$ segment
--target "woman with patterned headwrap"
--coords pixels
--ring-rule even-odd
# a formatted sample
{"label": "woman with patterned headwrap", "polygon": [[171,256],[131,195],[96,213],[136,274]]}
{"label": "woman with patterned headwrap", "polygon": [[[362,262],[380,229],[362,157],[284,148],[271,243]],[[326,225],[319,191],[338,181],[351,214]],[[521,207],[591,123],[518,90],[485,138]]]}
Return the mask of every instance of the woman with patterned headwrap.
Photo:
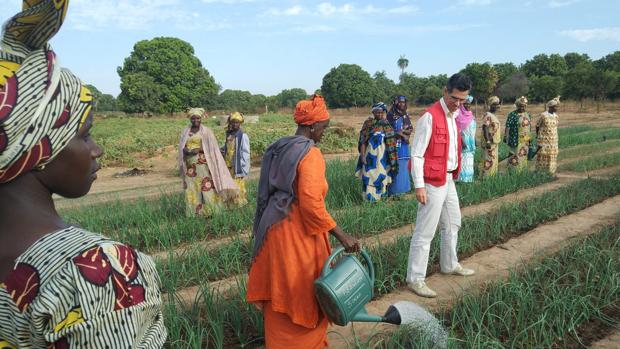
{"label": "woman with patterned headwrap", "polygon": [[553,175],[557,169],[558,143],[558,116],[556,113],[560,103],[560,97],[558,96],[547,103],[547,110],[540,115],[536,125],[536,132],[538,149],[536,165],[537,170],[547,172]]}
{"label": "woman with patterned headwrap", "polygon": [[60,28],[66,13],[68,1],[56,0],[29,0],[23,2],[23,11],[8,20],[4,27],[0,57],[0,222],[0,348],[159,348],[163,346],[166,338],[161,306],[160,282],[153,260],[130,247],[64,222],[54,208],[53,194],[74,198],[86,195],[95,179],[102,150],[89,135],[92,124],[92,95],[70,71],[60,68],[55,55],[47,43]]}
{"label": "woman with patterned headwrap", "polygon": [[499,144],[501,140],[501,124],[495,114],[500,110],[500,100],[497,96],[493,96],[488,99],[489,110],[486,114],[482,121],[482,133],[484,148],[482,171],[482,176],[487,177],[494,176],[498,170],[498,158]]}
{"label": "woman with patterned headwrap", "polygon": [[407,111],[407,98],[404,96],[397,96],[393,102],[392,109],[388,112],[387,119],[393,128],[396,134],[396,139],[399,164],[398,168],[398,172],[392,183],[389,187],[389,196],[396,196],[404,194],[411,190],[411,179],[410,175],[411,163],[410,139],[414,129]]}
{"label": "woman with patterned headwrap", "polygon": [[238,112],[234,112],[228,118],[228,124],[226,132],[226,137],[225,144],[222,150],[228,168],[235,181],[239,188],[239,196],[233,200],[236,206],[242,206],[248,203],[245,182],[245,177],[249,176],[250,166],[250,141],[248,135],[242,131],[241,126],[244,121],[243,115]]}
{"label": "woman with patterned headwrap", "polygon": [[518,170],[527,169],[528,163],[528,154],[531,137],[531,117],[527,110],[528,101],[526,97],[522,96],[515,103],[517,109],[509,113],[506,121],[505,140],[509,146],[511,155],[508,160],[510,168]]}
{"label": "woman with patterned headwrap", "polygon": [[378,201],[387,196],[388,192],[387,188],[398,172],[398,155],[396,145],[395,134],[393,129],[386,119],[387,108],[384,103],[377,103],[372,106],[372,112],[373,116],[366,120],[361,130],[358,144],[360,153],[356,170],[356,175],[362,179],[362,190],[365,199],[372,202]]}
{"label": "woman with patterned headwrap", "polygon": [[202,216],[209,217],[225,204],[233,202],[239,196],[239,188],[233,179],[220,152],[216,138],[210,129],[201,124],[201,120],[205,114],[205,110],[201,108],[190,108],[187,113],[191,123],[182,133],[179,144],[179,168],[185,190],[186,208],[186,216]]}
{"label": "woman with patterned headwrap", "polygon": [[455,120],[459,131],[461,134],[462,145],[461,164],[461,170],[459,173],[458,181],[463,182],[474,182],[474,156],[476,148],[475,139],[477,126],[473,112],[471,110],[471,104],[473,100],[473,96],[468,96],[465,102],[459,106],[459,113]]}
{"label": "woman with patterned headwrap", "polygon": [[257,199],[257,206],[253,230],[254,246],[247,287],[247,300],[263,311],[266,349],[293,348],[315,349],[327,347],[328,320],[316,301],[313,283],[320,275],[323,266],[330,254],[329,233],[341,242],[348,252],[359,251],[359,241],[342,231],[327,211],[325,203],[328,187],[325,175],[326,165],[320,150],[316,147],[329,123],[329,114],[322,96],[315,95],[311,100],[300,101],[296,107],[294,117],[298,127],[295,136],[284,137],[270,145],[263,156]]}

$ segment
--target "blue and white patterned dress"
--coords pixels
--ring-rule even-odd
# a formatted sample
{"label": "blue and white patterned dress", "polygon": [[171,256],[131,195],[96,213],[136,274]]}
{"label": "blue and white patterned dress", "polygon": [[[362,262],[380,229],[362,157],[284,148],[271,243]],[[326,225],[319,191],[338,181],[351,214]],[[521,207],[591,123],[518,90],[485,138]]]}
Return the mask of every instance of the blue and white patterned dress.
{"label": "blue and white patterned dress", "polygon": [[466,128],[460,131],[461,132],[463,147],[462,146],[461,165],[461,169],[459,174],[458,181],[463,182],[474,182],[474,156],[476,147],[475,144],[475,138],[477,126],[476,121],[472,120]]}

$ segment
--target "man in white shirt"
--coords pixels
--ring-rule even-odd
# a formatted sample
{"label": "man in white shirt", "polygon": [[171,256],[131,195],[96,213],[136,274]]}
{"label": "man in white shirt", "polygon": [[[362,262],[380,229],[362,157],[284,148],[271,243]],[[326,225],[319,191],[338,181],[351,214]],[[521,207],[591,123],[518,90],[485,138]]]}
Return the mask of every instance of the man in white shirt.
{"label": "man in white shirt", "polygon": [[461,223],[461,216],[458,196],[454,182],[460,170],[461,139],[455,121],[458,114],[458,108],[467,98],[472,86],[470,78],[462,74],[455,74],[449,79],[442,98],[428,109],[417,122],[413,140],[412,155],[413,163],[412,167],[416,197],[419,202],[415,227],[410,246],[407,275],[407,284],[412,291],[420,296],[432,298],[437,294],[424,283],[431,244],[439,223],[441,232],[440,268],[442,273],[466,276],[473,275],[473,270],[464,268],[459,264],[456,251],[458,233]]}

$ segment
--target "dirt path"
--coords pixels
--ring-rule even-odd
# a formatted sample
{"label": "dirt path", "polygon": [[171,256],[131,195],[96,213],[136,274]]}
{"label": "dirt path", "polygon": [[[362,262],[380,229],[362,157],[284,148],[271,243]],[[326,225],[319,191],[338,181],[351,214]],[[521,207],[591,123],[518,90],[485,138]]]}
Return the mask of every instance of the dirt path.
{"label": "dirt path", "polygon": [[[472,268],[477,271],[475,275],[467,278],[436,273],[426,279],[427,285],[438,293],[438,297],[434,299],[418,297],[406,288],[401,288],[368,304],[366,308],[370,314],[383,314],[390,305],[398,301],[410,301],[421,305],[432,311],[444,311],[451,306],[456,299],[465,293],[471,294],[477,292],[484,284],[494,280],[506,279],[510,270],[521,267],[526,263],[531,263],[556,252],[568,243],[577,238],[581,238],[595,233],[604,227],[613,224],[620,213],[620,195],[583,210],[563,217],[555,221],[540,226],[524,234],[509,240],[505,243],[477,253],[461,262],[465,266]],[[342,337],[351,341],[353,330],[358,338],[367,338],[378,331],[386,331],[395,330],[394,326],[381,324],[361,323],[356,323],[345,327],[334,326],[330,328],[330,348],[347,348],[351,347]]]}
{"label": "dirt path", "polygon": [[615,331],[605,338],[592,344],[590,348],[593,349],[620,349],[620,329],[615,330]]}
{"label": "dirt path", "polygon": [[[462,213],[463,217],[469,217],[490,212],[502,204],[508,202],[521,202],[528,199],[565,186],[577,180],[574,178],[564,178],[553,182],[541,185],[537,187],[525,189],[479,204],[468,206],[462,209]],[[414,225],[408,224],[399,228],[388,230],[378,235],[370,236],[361,240],[361,244],[366,247],[376,246],[382,244],[389,244],[395,242],[399,237],[411,235]],[[242,275],[237,275],[224,279],[215,281],[208,283],[207,287],[212,290],[225,294],[231,290],[236,288],[241,280],[245,281],[248,275],[244,274]],[[186,304],[192,304],[201,286],[193,286],[176,291],[176,296]],[[233,237],[217,241],[216,246],[220,246],[235,239]],[[164,259],[168,257],[168,252],[163,252],[152,255]],[[197,248],[202,248],[211,249],[216,248],[210,246],[211,242],[207,242]],[[174,253],[181,256],[185,251],[180,250]],[[250,238],[248,234],[246,238]]]}

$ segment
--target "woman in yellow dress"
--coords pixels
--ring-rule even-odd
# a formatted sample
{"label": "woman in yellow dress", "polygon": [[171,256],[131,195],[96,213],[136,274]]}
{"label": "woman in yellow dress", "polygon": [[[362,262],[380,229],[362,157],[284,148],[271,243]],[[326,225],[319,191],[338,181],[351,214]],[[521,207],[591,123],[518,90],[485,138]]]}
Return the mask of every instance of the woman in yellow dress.
{"label": "woman in yellow dress", "polygon": [[557,169],[558,143],[558,116],[556,113],[558,107],[560,103],[559,96],[547,103],[547,111],[543,112],[537,122],[536,127],[537,143],[539,150],[537,154],[537,159],[536,166],[537,170],[547,172],[553,175]]}
{"label": "woman in yellow dress", "polygon": [[500,110],[500,99],[496,96],[491,96],[488,101],[489,109],[482,121],[482,133],[484,149],[482,172],[482,177],[487,177],[494,176],[498,170],[498,154],[499,144],[501,140],[501,125],[495,114]]}
{"label": "woman in yellow dress", "polygon": [[205,111],[201,108],[192,108],[187,112],[192,124],[183,131],[179,144],[179,167],[185,191],[186,211],[186,216],[203,216],[208,217],[221,208],[223,203],[231,202],[238,196],[239,190],[229,172],[217,145],[217,141],[212,131],[200,123]]}
{"label": "woman in yellow dress", "polygon": [[244,121],[243,114],[236,112],[229,116],[228,121],[228,127],[226,133],[226,139],[225,144],[222,150],[229,171],[235,182],[239,188],[239,195],[234,201],[235,206],[242,206],[248,203],[245,182],[245,177],[249,176],[250,166],[250,143],[248,135],[242,131],[241,126]]}

